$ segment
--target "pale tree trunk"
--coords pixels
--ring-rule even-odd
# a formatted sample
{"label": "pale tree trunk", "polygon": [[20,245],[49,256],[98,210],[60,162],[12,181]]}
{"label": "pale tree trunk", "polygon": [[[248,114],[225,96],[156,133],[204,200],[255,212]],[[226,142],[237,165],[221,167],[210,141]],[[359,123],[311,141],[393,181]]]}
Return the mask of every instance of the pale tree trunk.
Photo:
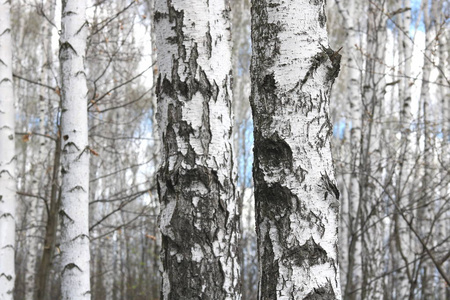
{"label": "pale tree trunk", "polygon": [[[440,198],[439,205],[444,208],[449,198],[449,187],[450,153],[449,149],[450,119],[450,87],[445,85],[444,76],[448,78],[450,77],[450,66],[449,62],[450,58],[450,52],[447,51],[450,43],[449,37],[450,37],[448,29],[446,34],[444,34],[440,41],[439,48],[439,64],[446,72],[438,77],[438,82],[441,86],[439,93],[441,112],[442,144],[441,151],[441,161],[443,162],[440,168],[442,186],[440,190]],[[450,228],[450,210],[447,205],[447,209],[443,214],[439,223],[439,242],[445,240],[448,235],[448,228]],[[450,289],[441,279],[438,285],[438,300],[450,299]],[[447,271],[447,274],[450,274],[450,263],[447,259],[443,264],[443,269]],[[443,249],[450,249],[450,244],[448,241],[443,244]]]}
{"label": "pale tree trunk", "polygon": [[61,287],[62,299],[90,299],[90,272],[89,233],[88,229],[89,215],[89,159],[87,111],[87,95],[86,76],[84,68],[84,59],[86,46],[87,24],[85,15],[86,1],[65,0],[62,4],[62,33],[60,39],[60,53],[62,84],[62,115],[61,119],[62,179],[60,216],[61,220]]}
{"label": "pale tree trunk", "polygon": [[252,79],[252,93],[251,100],[254,122],[254,176],[260,281],[258,299],[340,299],[338,255],[338,231],[339,193],[334,182],[334,171],[330,148],[330,138],[332,134],[332,126],[329,117],[329,97],[332,84],[339,70],[340,56],[328,47],[324,1],[303,1],[294,2],[276,1],[252,1],[252,38],[253,52],[251,73]]}
{"label": "pale tree trunk", "polygon": [[[424,16],[425,34],[425,39],[424,62],[422,69],[422,82],[420,94],[420,99],[422,107],[423,119],[423,170],[422,185],[420,193],[421,196],[418,202],[418,209],[417,216],[418,222],[413,224],[419,228],[419,234],[423,240],[430,241],[429,245],[432,245],[432,217],[434,204],[432,202],[432,195],[436,192],[431,188],[433,184],[432,171],[432,162],[434,154],[433,143],[434,140],[432,130],[432,125],[430,110],[431,98],[429,81],[433,67],[431,59],[432,55],[433,40],[435,36],[435,24],[433,18],[433,7],[437,1],[432,3],[430,7],[428,2],[422,2],[422,8]],[[435,268],[432,264],[430,259],[427,255],[423,262],[420,272],[420,288],[422,292],[422,299],[431,299],[433,296],[434,282],[434,272]],[[423,251],[422,247],[418,242],[416,251]]]}
{"label": "pale tree trunk", "polygon": [[[408,194],[412,187],[410,177],[412,170],[411,158],[413,159],[410,148],[411,144],[411,137],[410,137],[412,117],[411,106],[411,98],[412,74],[411,70],[412,56],[412,42],[409,38],[409,33],[411,22],[410,0],[404,0],[399,9],[408,9],[399,16],[399,42],[400,80],[399,86],[400,114],[399,118],[400,122],[399,129],[401,133],[400,150],[396,170],[395,197],[400,209],[405,209],[410,205],[412,201]],[[408,294],[409,286],[412,282],[412,269],[410,263],[414,260],[413,245],[413,237],[411,231],[404,219],[400,215],[396,208],[393,213],[395,250],[393,265],[397,267],[403,267],[396,277],[394,288],[397,296],[404,297]]]}
{"label": "pale tree trunk", "polygon": [[349,187],[348,197],[343,197],[342,204],[341,236],[345,239],[340,241],[341,249],[341,256],[345,266],[341,275],[346,275],[345,280],[345,297],[349,299],[356,299],[361,281],[361,266],[358,262],[357,258],[361,256],[361,248],[359,216],[361,212],[360,205],[359,164],[360,159],[361,123],[362,116],[361,111],[362,106],[360,85],[361,77],[357,59],[359,55],[357,47],[359,43],[357,27],[354,18],[358,16],[357,11],[358,6],[355,1],[351,1],[345,6],[338,0],[336,0],[339,11],[342,15],[348,36],[346,42],[346,62],[349,76],[347,89],[349,105],[351,113],[350,123],[351,127],[350,134],[350,154],[348,163],[350,167],[350,174],[346,177]]}
{"label": "pale tree trunk", "polygon": [[383,260],[383,224],[379,220],[383,217],[385,205],[381,188],[373,178],[379,178],[379,182],[383,182],[381,164],[383,151],[381,141],[382,129],[380,123],[375,121],[383,118],[383,107],[385,91],[385,66],[386,32],[385,1],[380,0],[370,2],[368,10],[367,29],[367,46],[365,52],[366,57],[363,90],[363,107],[365,108],[362,120],[362,128],[360,174],[360,203],[361,207],[360,222],[361,240],[362,244],[361,259],[362,276],[360,288],[361,292],[360,299],[380,299],[382,295],[382,278],[380,274],[384,271]]}
{"label": "pale tree trunk", "polygon": [[10,16],[10,1],[1,1],[0,4],[0,299],[5,300],[12,300],[15,280],[15,234],[16,202],[16,175],[15,168],[16,164],[15,147],[15,116],[12,73],[12,46]]}
{"label": "pale tree trunk", "polygon": [[162,284],[161,299],[240,299],[239,287],[238,242],[238,217],[235,196],[235,173],[233,165],[231,70],[231,58],[229,9],[224,1],[192,0],[157,0],[155,6],[156,40],[160,73],[157,84],[158,106],[158,120],[163,143],[163,159],[158,181],[158,190],[161,202],[160,225],[162,237]]}
{"label": "pale tree trunk", "polygon": [[[37,289],[36,282],[36,274],[37,256],[40,251],[40,236],[43,232],[38,228],[41,221],[43,209],[42,200],[34,198],[32,201],[28,210],[27,223],[28,230],[27,233],[27,244],[28,252],[26,260],[25,279],[25,291],[24,300],[33,300]],[[46,190],[47,176],[46,168],[47,164],[46,158],[48,154],[48,150],[46,132],[46,118],[50,119],[48,100],[49,93],[47,87],[39,86],[39,136],[37,136],[38,147],[35,173],[32,190],[35,195],[41,194],[43,190]],[[48,84],[49,71],[49,66],[52,58],[51,45],[51,29],[46,19],[42,26],[42,31],[46,34],[46,38],[42,42],[43,60],[41,70],[41,76],[40,80],[42,84]],[[53,10],[52,7],[49,8],[52,15]],[[51,5],[51,1],[46,2]],[[50,18],[53,19],[51,15]]]}

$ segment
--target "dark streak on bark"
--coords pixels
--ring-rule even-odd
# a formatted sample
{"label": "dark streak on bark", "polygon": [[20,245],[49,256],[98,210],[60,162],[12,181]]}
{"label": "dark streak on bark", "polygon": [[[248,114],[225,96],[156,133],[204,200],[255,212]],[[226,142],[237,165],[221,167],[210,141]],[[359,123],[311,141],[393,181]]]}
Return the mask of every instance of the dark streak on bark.
{"label": "dark streak on bark", "polygon": [[312,237],[303,244],[303,245],[290,248],[286,255],[289,256],[293,256],[293,260],[296,265],[305,267],[324,263],[328,261],[327,253],[321,246],[316,243]]}
{"label": "dark streak on bark", "polygon": [[208,26],[207,24],[208,29],[206,33],[206,46],[208,58],[211,58],[212,50],[212,39],[210,31],[210,25],[208,21]]}
{"label": "dark streak on bark", "polygon": [[327,284],[319,288],[313,289],[315,290],[311,292],[302,300],[333,300],[337,299],[332,286],[329,282]]}
{"label": "dark streak on bark", "polygon": [[255,147],[255,156],[258,156],[260,161],[262,165],[282,169],[280,170],[286,169],[292,172],[292,151],[289,145],[282,139],[279,137],[278,133],[274,133],[271,137],[268,138],[260,137],[261,141],[258,141],[258,147]]}

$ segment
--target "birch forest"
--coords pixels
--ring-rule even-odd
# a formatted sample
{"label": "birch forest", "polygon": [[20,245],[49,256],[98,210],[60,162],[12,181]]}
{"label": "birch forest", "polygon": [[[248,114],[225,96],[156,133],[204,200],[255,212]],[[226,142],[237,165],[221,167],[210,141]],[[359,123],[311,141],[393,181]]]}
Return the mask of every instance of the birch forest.
{"label": "birch forest", "polygon": [[0,0],[0,300],[241,300],[433,300],[450,300],[450,0]]}

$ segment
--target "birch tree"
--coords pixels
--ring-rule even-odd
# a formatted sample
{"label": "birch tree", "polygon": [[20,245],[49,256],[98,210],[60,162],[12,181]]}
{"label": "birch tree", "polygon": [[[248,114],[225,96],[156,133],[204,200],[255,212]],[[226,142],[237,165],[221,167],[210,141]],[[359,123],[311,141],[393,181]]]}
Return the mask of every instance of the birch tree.
{"label": "birch tree", "polygon": [[260,281],[258,299],[341,299],[338,260],[338,227],[339,193],[334,182],[334,172],[330,148],[332,129],[329,117],[329,107],[331,86],[339,71],[340,55],[329,48],[326,28],[325,1],[293,1],[252,1],[252,36],[253,52],[251,73],[252,79],[252,91],[251,100],[254,122],[254,176]]}
{"label": "birch tree", "polygon": [[62,85],[61,145],[62,153],[62,178],[60,215],[61,219],[61,239],[60,243],[61,255],[61,287],[62,299],[90,299],[90,273],[89,232],[88,228],[89,214],[89,159],[87,109],[87,93],[86,76],[84,68],[84,59],[86,46],[87,24],[85,15],[86,1],[62,0],[62,33],[60,39],[60,54]]}
{"label": "birch tree", "polygon": [[12,75],[12,47],[11,34],[10,11],[10,1],[1,1],[0,4],[0,299],[5,300],[13,300],[13,293],[16,276],[15,271],[15,252],[16,186],[15,165],[16,167],[15,146],[15,114]]}
{"label": "birch tree", "polygon": [[161,204],[160,223],[162,238],[162,299],[239,299],[239,270],[237,253],[238,227],[238,217],[235,196],[235,174],[233,166],[231,69],[231,58],[229,9],[224,1],[192,0],[158,0],[155,5],[156,41],[159,65],[159,76],[157,86],[159,127],[162,138],[163,161],[159,173],[158,187]]}

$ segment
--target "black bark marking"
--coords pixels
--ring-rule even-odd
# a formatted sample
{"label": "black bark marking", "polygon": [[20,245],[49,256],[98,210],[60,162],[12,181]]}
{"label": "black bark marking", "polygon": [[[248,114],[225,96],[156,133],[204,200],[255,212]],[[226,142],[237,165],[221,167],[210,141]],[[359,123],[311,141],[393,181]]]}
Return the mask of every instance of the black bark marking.
{"label": "black bark marking", "polygon": [[168,126],[166,131],[165,138],[165,152],[167,157],[169,157],[178,153],[178,146],[176,138],[177,136],[172,126],[169,127]]}
{"label": "black bark marking", "polygon": [[262,266],[263,272],[262,272],[260,285],[259,287],[261,291],[257,294],[263,294],[267,300],[272,299],[277,299],[276,293],[279,274],[278,262],[275,260],[275,256],[273,250],[273,246],[269,235],[269,231],[268,229],[264,238],[265,243],[266,244],[262,245],[264,251],[261,259],[264,263]]}
{"label": "black bark marking", "polygon": [[332,50],[330,47],[326,47],[322,45],[320,45],[323,51],[328,57],[328,58],[331,62],[332,67],[327,67],[327,71],[326,80],[332,84],[333,84],[335,79],[338,77],[340,70],[340,64],[342,56],[339,53],[340,49],[337,51]]}
{"label": "black bark marking", "polygon": [[304,77],[300,82],[300,90],[306,82],[307,82],[310,77],[313,77],[314,73],[319,67],[322,64],[326,61],[328,57],[326,53],[324,52],[320,52],[311,58],[311,65]]}
{"label": "black bark marking", "polygon": [[76,186],[69,190],[68,192],[70,192],[70,193],[75,191],[78,190],[85,191],[83,187],[78,185],[79,186]]}
{"label": "black bark marking", "polygon": [[0,216],[0,220],[2,218],[6,218],[10,217],[10,218],[14,219],[13,215],[10,213],[5,213],[1,215]]}
{"label": "black bark marking", "polygon": [[[291,232],[290,221],[289,217],[293,208],[293,203],[299,203],[298,199],[296,195],[292,193],[290,189],[278,183],[270,184],[264,182],[264,175],[258,167],[255,167],[254,178],[255,176],[255,193],[257,217],[257,227],[259,228],[260,224],[266,220],[271,220],[277,228],[277,231],[279,235],[279,242],[282,247],[288,247],[284,244],[285,239]],[[262,242],[267,244],[267,239]],[[266,247],[266,244],[261,246]]]}
{"label": "black bark marking", "polygon": [[211,123],[210,121],[209,102],[209,98],[205,98],[203,102],[202,124],[202,125],[200,129],[200,137],[199,135],[202,145],[202,146],[205,152],[204,154],[206,157],[209,153],[209,146],[211,142],[212,136],[211,128],[210,127]]}
{"label": "black bark marking", "polygon": [[[216,101],[217,103],[219,91],[219,87],[214,79],[212,87],[212,97],[215,103]],[[224,90],[227,94],[226,86],[226,83],[225,82]]]}
{"label": "black bark marking", "polygon": [[321,174],[321,178],[323,186],[327,192],[331,194],[336,200],[339,200],[340,196],[340,193],[335,183],[331,181],[331,180],[326,172],[324,173],[326,174]]}
{"label": "black bark marking", "polygon": [[68,142],[68,143],[64,145],[63,150],[64,153],[68,153],[67,152],[66,148],[73,146],[74,147],[79,151],[80,151],[80,148],[73,142]]}
{"label": "black bark marking", "polygon": [[[173,26],[173,31],[175,31],[176,36],[171,38],[175,39],[174,40],[174,41],[178,46],[178,54],[184,61],[186,58],[186,50],[184,44],[183,46],[184,38],[184,33],[183,29],[184,25],[184,11],[178,11],[172,6],[170,1],[168,1],[168,5],[169,15],[168,13],[170,23],[175,23],[174,28]],[[170,39],[169,37],[168,40]]]}
{"label": "black bark marking", "polygon": [[4,277],[8,280],[6,281],[11,281],[13,278],[13,276],[5,274],[6,273],[2,273],[1,272],[0,277]]}
{"label": "black bark marking", "polygon": [[312,266],[326,263],[328,261],[328,257],[326,252],[321,246],[316,243],[312,237],[306,241],[303,245],[290,248],[287,254],[296,265],[300,267],[308,267]]}
{"label": "black bark marking", "polygon": [[207,25],[207,29],[208,27],[206,34],[205,39],[206,37],[206,47],[208,59],[210,59],[212,54],[212,38],[210,32],[210,24],[208,21]]}
{"label": "black bark marking", "polygon": [[275,94],[276,86],[276,82],[274,77],[274,73],[272,73],[265,76],[261,86],[262,90],[266,93],[270,95]]}
{"label": "black bark marking", "polygon": [[69,59],[70,51],[72,51],[76,56],[77,54],[77,53],[75,49],[73,47],[69,42],[65,42],[60,45],[60,52],[59,50],[60,58],[61,60],[65,60]]}
{"label": "black bark marking", "polygon": [[309,224],[309,228],[314,228],[315,226],[317,230],[320,234],[322,238],[325,232],[325,226],[321,219],[316,214],[311,211],[310,211],[305,218],[308,222]]}
{"label": "black bark marking", "polygon": [[319,5],[323,3],[323,0],[310,0],[309,3],[315,5]]}
{"label": "black bark marking", "polygon": [[189,141],[189,138],[191,134],[194,134],[194,130],[191,125],[186,122],[186,121],[183,120],[178,122],[179,126],[178,132],[179,136],[183,138],[185,141]]}
{"label": "black bark marking", "polygon": [[329,282],[322,287],[316,288],[306,296],[303,300],[335,300],[336,296],[332,286]]}
{"label": "black bark marking", "polygon": [[326,23],[327,19],[325,11],[325,5],[323,5],[319,8],[318,15],[318,19],[320,27],[324,28],[326,27]]}
{"label": "black bark marking", "polygon": [[88,235],[84,234],[79,234],[81,235],[77,235],[74,239],[73,237],[72,241],[78,240],[76,239],[80,238],[82,239],[87,238],[89,241],[90,239],[90,237]]}
{"label": "black bark marking", "polygon": [[83,271],[77,266],[77,265],[73,263],[70,263],[68,264],[63,268],[62,273],[63,275],[66,270],[71,270],[76,268],[77,269],[81,272]]}
{"label": "black bark marking", "polygon": [[256,147],[254,148],[255,156],[259,158],[260,163],[264,166],[268,166],[271,168],[276,168],[292,170],[292,163],[293,159],[292,155],[292,151],[288,143],[284,140],[275,132],[270,138],[259,138]]}
{"label": "black bark marking", "polygon": [[205,99],[209,100],[212,96],[213,95],[212,90],[212,85],[211,85],[205,72],[200,68],[199,72],[199,76],[198,89],[200,91],[204,98]]}
{"label": "black bark marking", "polygon": [[65,217],[72,223],[74,223],[74,221],[64,210],[60,210],[59,213],[59,214],[61,217],[61,221],[64,221],[64,217]]}
{"label": "black bark marking", "polygon": [[154,22],[157,23],[161,20],[167,18],[168,16],[168,14],[167,13],[163,13],[159,11],[155,11],[154,14]]}
{"label": "black bark marking", "polygon": [[196,163],[196,158],[197,156],[194,149],[192,148],[191,144],[188,144],[188,149],[185,158],[186,163],[192,167],[194,167]]}
{"label": "black bark marking", "polygon": [[1,36],[5,34],[6,33],[10,33],[11,31],[11,29],[10,28],[6,28],[0,35]]}

